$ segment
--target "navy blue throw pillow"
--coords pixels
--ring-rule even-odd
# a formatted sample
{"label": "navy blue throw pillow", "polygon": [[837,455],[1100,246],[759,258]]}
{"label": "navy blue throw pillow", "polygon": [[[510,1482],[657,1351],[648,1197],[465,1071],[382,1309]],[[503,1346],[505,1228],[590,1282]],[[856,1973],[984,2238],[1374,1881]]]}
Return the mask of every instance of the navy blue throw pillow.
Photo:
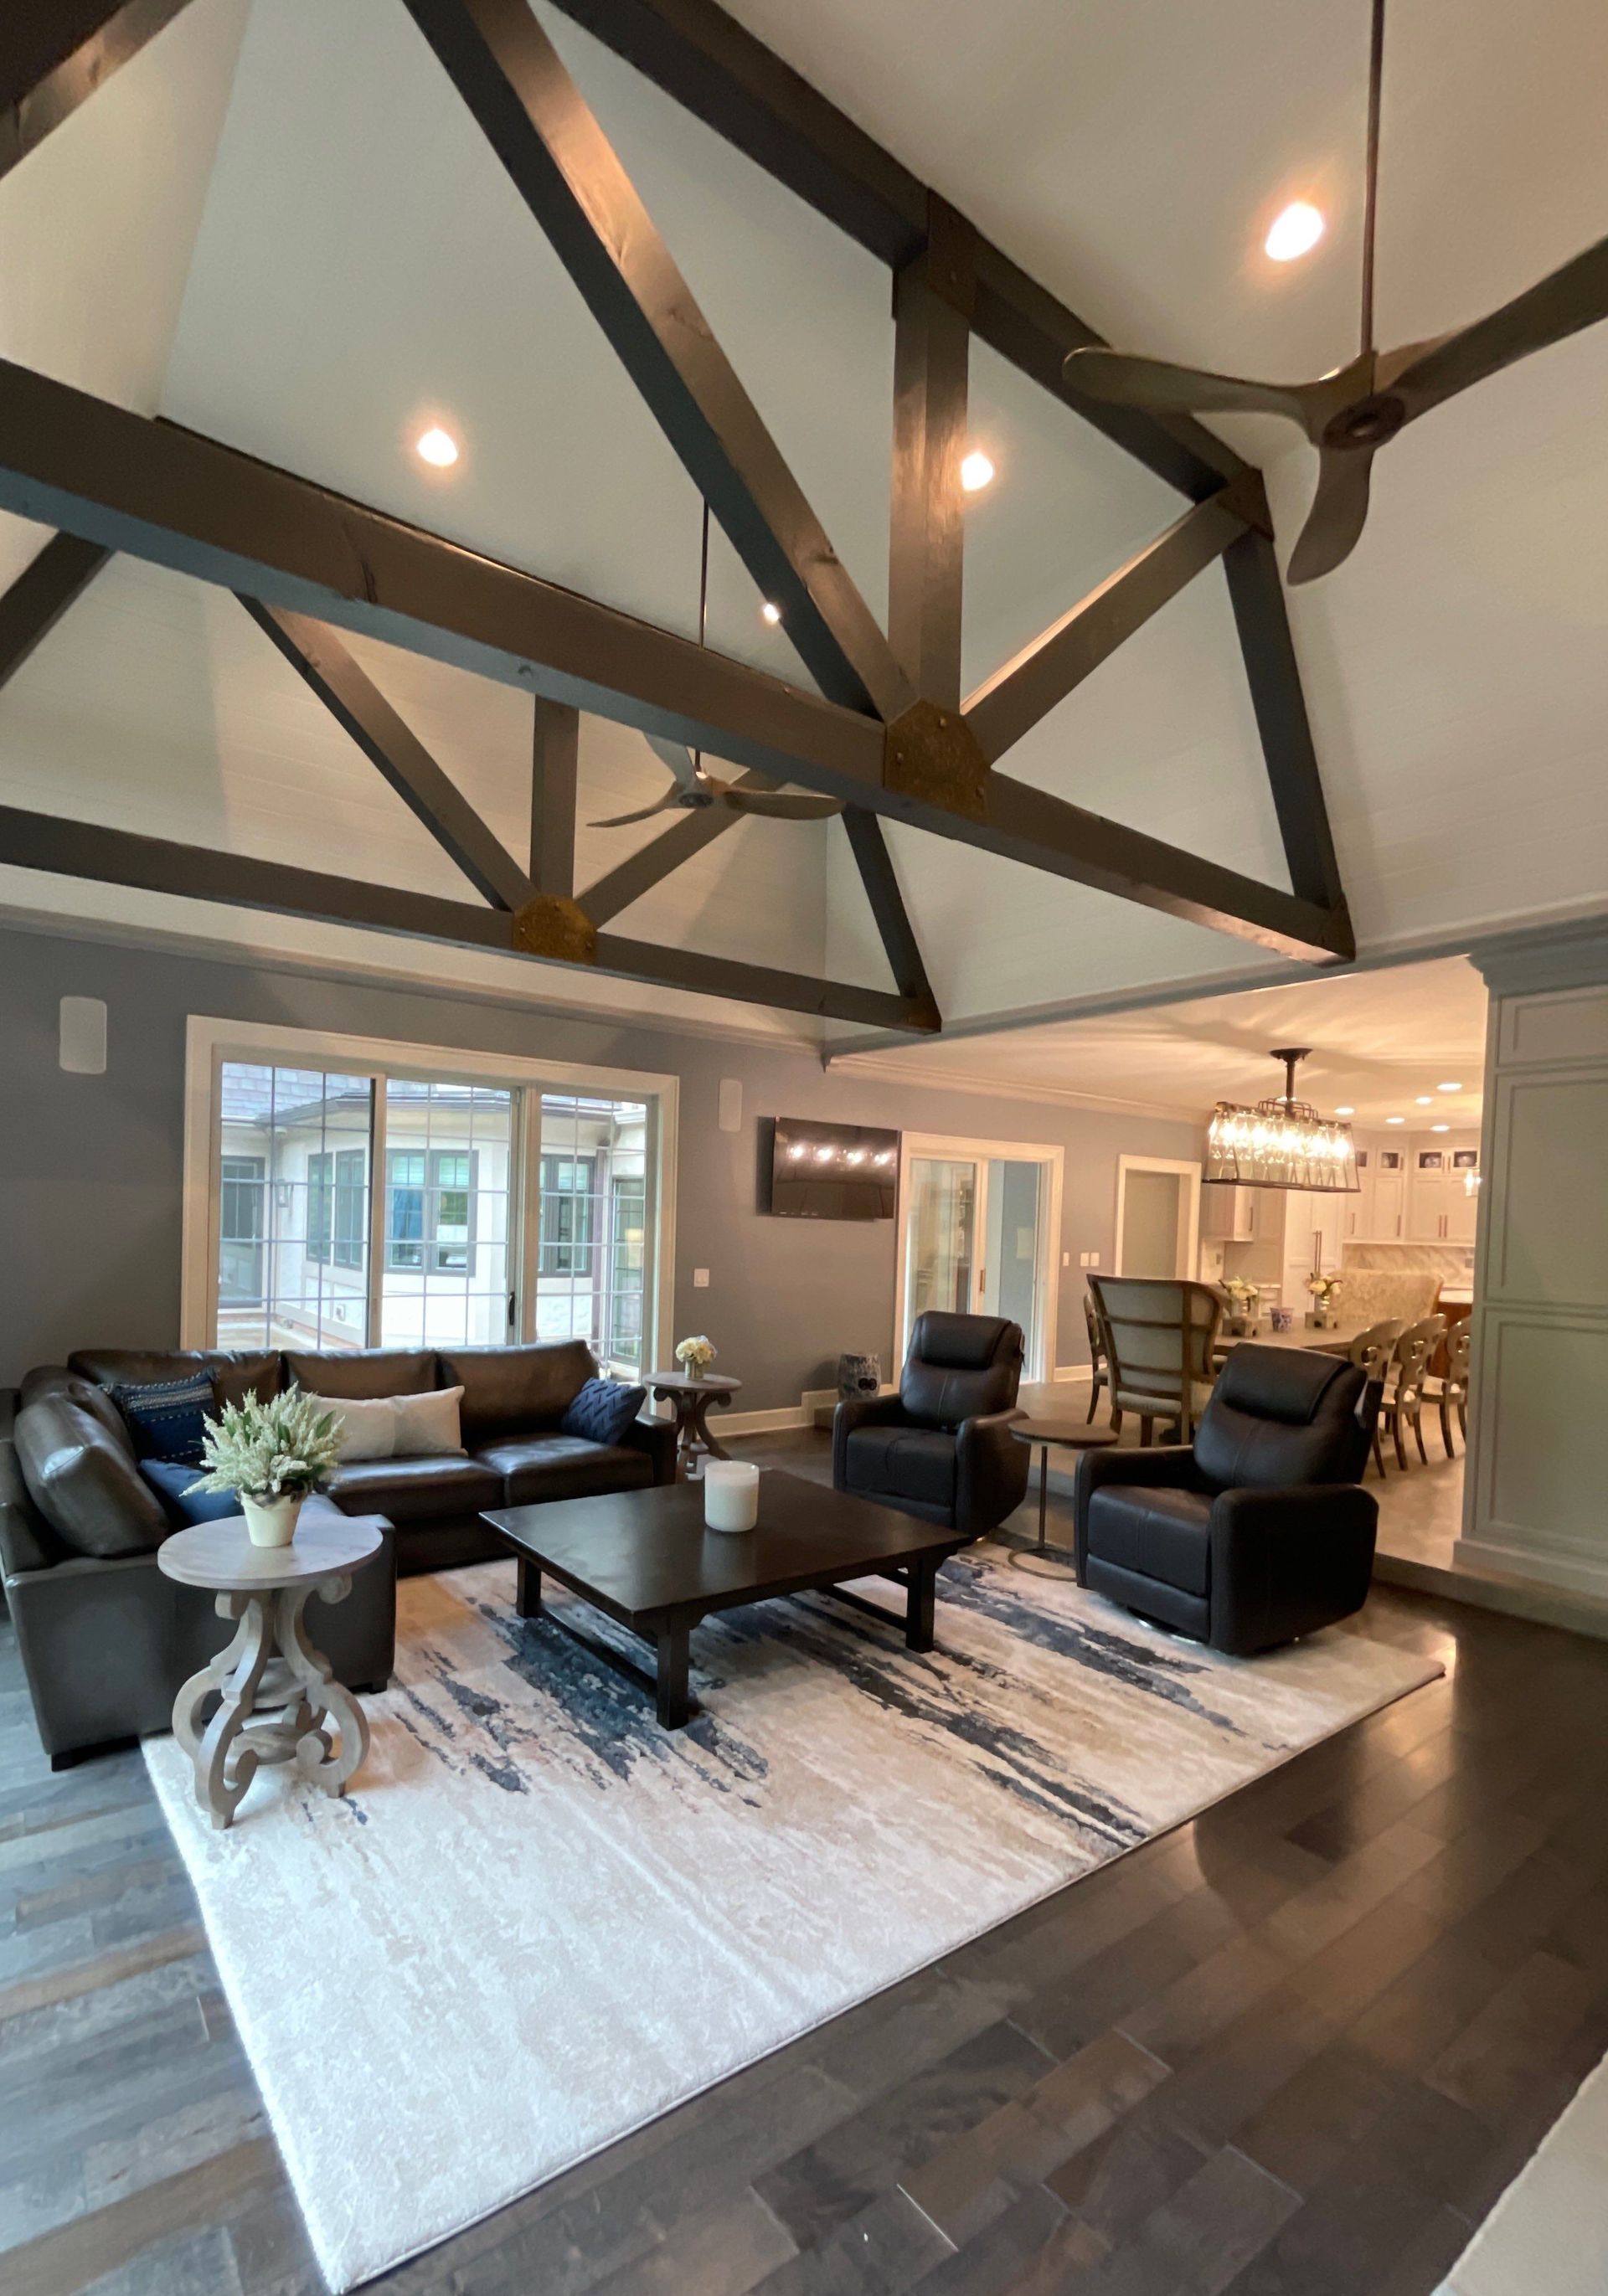
{"label": "navy blue throw pillow", "polygon": [[151,1384],[114,1386],[111,1391],[128,1426],[137,1458],[176,1461],[197,1468],[201,1463],[205,1417],[217,1410],[212,1378],[208,1374],[193,1374],[181,1379]]}
{"label": "navy blue throw pillow", "polygon": [[237,1492],[191,1491],[198,1474],[197,1465],[169,1459],[147,1458],[140,1464],[140,1473],[158,1495],[172,1525],[177,1529],[239,1514],[242,1511]]}
{"label": "navy blue throw pillow", "polygon": [[612,1380],[595,1379],[586,1382],[572,1400],[560,1423],[562,1433],[611,1446],[619,1443],[647,1398],[644,1386],[627,1386]]}

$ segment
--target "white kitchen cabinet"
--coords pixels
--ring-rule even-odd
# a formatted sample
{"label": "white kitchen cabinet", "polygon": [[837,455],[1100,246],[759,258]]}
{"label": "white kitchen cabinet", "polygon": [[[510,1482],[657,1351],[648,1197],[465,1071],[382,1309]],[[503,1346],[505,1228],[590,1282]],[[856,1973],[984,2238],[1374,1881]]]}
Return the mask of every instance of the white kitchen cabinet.
{"label": "white kitchen cabinet", "polygon": [[1263,1192],[1243,1187],[1211,1185],[1201,1188],[1201,1232],[1203,1237],[1222,1241],[1250,1242],[1256,1236],[1256,1195]]}
{"label": "white kitchen cabinet", "polygon": [[1378,1171],[1373,1177],[1369,1203],[1370,1222],[1369,1241],[1400,1241],[1406,1234],[1407,1196],[1407,1175],[1399,1171]]}

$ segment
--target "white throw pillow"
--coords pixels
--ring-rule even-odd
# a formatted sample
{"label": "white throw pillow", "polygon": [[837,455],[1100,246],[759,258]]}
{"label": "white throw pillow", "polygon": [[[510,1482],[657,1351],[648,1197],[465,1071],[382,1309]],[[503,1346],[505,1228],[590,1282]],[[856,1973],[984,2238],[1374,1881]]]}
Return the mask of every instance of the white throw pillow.
{"label": "white throw pillow", "polygon": [[394,1455],[398,1457],[437,1456],[463,1452],[459,1405],[464,1390],[461,1385],[447,1390],[391,1398],[390,1406],[395,1414]]}
{"label": "white throw pillow", "polygon": [[392,1398],[351,1399],[316,1396],[312,1398],[320,1410],[332,1414],[336,1418],[341,1464],[389,1458],[394,1455],[397,1417]]}

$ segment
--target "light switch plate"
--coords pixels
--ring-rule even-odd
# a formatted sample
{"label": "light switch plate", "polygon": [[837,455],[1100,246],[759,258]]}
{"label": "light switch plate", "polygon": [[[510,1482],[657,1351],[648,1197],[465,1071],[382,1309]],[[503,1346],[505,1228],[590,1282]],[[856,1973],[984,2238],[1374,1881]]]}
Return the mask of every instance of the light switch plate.
{"label": "light switch plate", "polygon": [[1063,1251],[1062,1258],[1062,1265],[1063,1268],[1070,1268],[1071,1263],[1071,1256],[1070,1251]]}
{"label": "light switch plate", "polygon": [[710,1281],[710,1270],[706,1267],[695,1267],[693,1273],[693,1283],[694,1288],[708,1288]]}
{"label": "light switch plate", "polygon": [[1092,1267],[1098,1268],[1101,1264],[1101,1254],[1097,1251],[1088,1254],[1088,1265]]}

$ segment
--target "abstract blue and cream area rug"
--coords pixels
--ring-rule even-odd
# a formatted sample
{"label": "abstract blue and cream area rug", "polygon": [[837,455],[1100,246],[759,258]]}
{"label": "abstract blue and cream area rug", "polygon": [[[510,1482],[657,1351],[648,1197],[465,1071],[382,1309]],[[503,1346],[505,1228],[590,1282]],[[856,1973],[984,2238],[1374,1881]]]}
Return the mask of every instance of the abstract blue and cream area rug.
{"label": "abstract blue and cream area rug", "polygon": [[[661,1733],[643,1694],[548,1622],[513,1614],[512,1562],[401,1583],[397,1677],[369,1702],[373,1751],[342,1801],[259,1773],[230,1833],[215,1836],[193,1804],[188,1763],[170,1739],[147,1741],[148,1766],[200,1897],[211,1946],[325,2276],[342,2291],[461,2228],[687,2097],[1437,1674],[1435,1664],[1340,1629],[1250,1663],[1164,1637],[1070,1582],[1027,1575],[974,1552],[946,1566],[933,1655],[907,1653],[900,1636],[819,1595],[777,1602],[707,1621],[693,1636],[693,1686],[703,1709],[684,1733]],[[613,1631],[578,1606],[570,1614],[590,1633]]]}

